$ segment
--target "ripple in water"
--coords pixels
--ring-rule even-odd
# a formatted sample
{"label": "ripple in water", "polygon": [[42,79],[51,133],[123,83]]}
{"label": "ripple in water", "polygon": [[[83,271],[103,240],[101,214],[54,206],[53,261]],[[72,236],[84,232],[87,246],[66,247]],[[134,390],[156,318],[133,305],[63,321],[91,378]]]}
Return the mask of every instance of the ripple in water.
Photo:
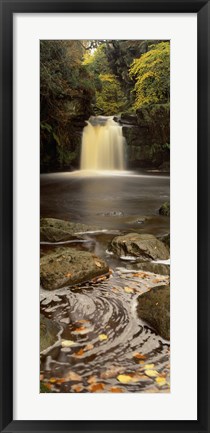
{"label": "ripple in water", "polygon": [[[169,392],[169,374],[170,370],[169,351],[169,343],[165,341],[139,319],[136,313],[136,301],[138,296],[152,285],[153,274],[147,273],[148,277],[142,281],[128,274],[122,275],[114,275],[111,279],[97,283],[62,289],[58,291],[48,292],[41,290],[41,313],[47,317],[59,322],[61,326],[60,341],[48,351],[43,352],[41,359],[41,372],[42,380],[50,387],[53,392]],[[149,369],[157,372],[158,376],[151,377],[147,375]],[[168,283],[167,277],[160,277],[160,284]],[[130,290],[126,292],[125,287],[129,285]],[[156,377],[162,378],[159,382]]]}

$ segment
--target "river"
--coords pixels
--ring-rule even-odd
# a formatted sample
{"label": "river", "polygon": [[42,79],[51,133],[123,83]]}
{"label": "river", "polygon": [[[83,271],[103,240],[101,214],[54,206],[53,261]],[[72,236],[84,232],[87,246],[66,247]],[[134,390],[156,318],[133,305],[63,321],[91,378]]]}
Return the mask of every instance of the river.
{"label": "river", "polygon": [[[170,352],[169,342],[165,341],[137,317],[136,310],[137,297],[149,287],[154,286],[155,274],[149,274],[139,279],[136,273],[135,263],[129,263],[111,256],[107,250],[111,239],[117,234],[129,232],[148,233],[159,236],[169,232],[169,218],[158,215],[158,210],[163,202],[169,200],[170,190],[169,177],[161,174],[131,173],[126,172],[108,175],[104,173],[97,175],[90,173],[73,172],[41,175],[40,188],[40,209],[41,217],[54,217],[99,227],[97,232],[83,234],[84,244],[75,244],[75,248],[88,249],[107,261],[111,270],[110,278],[80,285],[80,287],[70,287],[50,292],[40,289],[41,312],[46,317],[61,323],[60,344],[41,356],[41,376],[53,392],[168,392],[170,379]],[[160,387],[154,377],[149,377],[144,372],[151,368],[157,370],[165,382]],[[168,276],[159,277],[159,284],[168,282]],[[52,246],[41,245],[41,253]],[[69,376],[69,380],[62,379]]]}

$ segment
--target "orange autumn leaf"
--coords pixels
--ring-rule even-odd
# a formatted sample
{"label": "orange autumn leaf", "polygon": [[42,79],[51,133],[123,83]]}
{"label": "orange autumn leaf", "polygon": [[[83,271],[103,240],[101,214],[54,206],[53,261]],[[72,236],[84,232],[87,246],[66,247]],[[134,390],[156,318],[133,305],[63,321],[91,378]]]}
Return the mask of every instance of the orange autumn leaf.
{"label": "orange autumn leaf", "polygon": [[83,326],[80,327],[75,329],[74,332],[79,333],[83,333],[81,332],[87,331],[87,328]]}
{"label": "orange autumn leaf", "polygon": [[96,266],[101,268],[102,266],[102,264],[98,261],[95,260],[95,264]]}
{"label": "orange autumn leaf", "polygon": [[97,381],[97,377],[94,375],[95,376],[90,376],[87,381],[89,384],[92,384],[96,382]]}
{"label": "orange autumn leaf", "polygon": [[122,388],[116,387],[112,387],[111,389],[110,387],[110,392],[115,393],[123,393],[124,392]]}
{"label": "orange autumn leaf", "polygon": [[142,354],[138,353],[136,353],[132,356],[136,359],[138,359],[142,360],[146,359],[146,356]]}
{"label": "orange autumn leaf", "polygon": [[94,347],[94,345],[90,343],[86,345],[84,349],[85,352],[93,349]]}
{"label": "orange autumn leaf", "polygon": [[95,392],[100,391],[104,389],[104,384],[102,383],[94,383],[96,384],[91,384],[88,388],[91,392]]}
{"label": "orange autumn leaf", "polygon": [[72,275],[71,273],[68,273],[64,276],[69,277],[73,276]]}
{"label": "orange autumn leaf", "polygon": [[78,392],[81,392],[84,388],[82,384],[81,384],[75,384],[70,387],[74,390],[73,391],[80,393]]}
{"label": "orange autumn leaf", "polygon": [[75,352],[75,356],[79,356],[79,357],[83,355],[84,354],[84,350],[82,348],[77,352]]}

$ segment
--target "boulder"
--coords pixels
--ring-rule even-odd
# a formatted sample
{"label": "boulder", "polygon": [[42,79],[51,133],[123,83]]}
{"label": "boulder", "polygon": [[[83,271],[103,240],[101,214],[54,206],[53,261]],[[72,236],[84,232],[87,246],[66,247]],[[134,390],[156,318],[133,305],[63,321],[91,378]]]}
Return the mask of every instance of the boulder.
{"label": "boulder", "polygon": [[105,261],[86,251],[81,251],[68,248],[59,248],[58,250],[42,257],[40,261],[40,278],[42,287],[47,290],[54,290],[66,286],[72,285],[91,280],[92,278],[106,274],[109,272],[109,268]]}
{"label": "boulder", "polygon": [[170,215],[170,202],[166,201],[168,202],[164,202],[162,206],[160,207],[159,212],[160,215],[167,216],[169,217]]}
{"label": "boulder", "polygon": [[57,242],[70,240],[75,239],[75,234],[80,232],[84,232],[94,230],[98,230],[98,227],[85,225],[85,224],[76,223],[54,218],[42,218],[40,222],[40,241],[51,242]]}
{"label": "boulder", "polygon": [[41,313],[40,320],[40,350],[41,352],[48,348],[49,347],[54,345],[58,340],[58,334],[60,330],[60,326],[55,322],[54,321],[47,318],[43,315]]}
{"label": "boulder", "polygon": [[160,236],[158,236],[159,241],[160,240],[170,248],[170,233]]}
{"label": "boulder", "polygon": [[[151,272],[160,275],[170,275],[170,266],[165,264],[152,262],[146,262],[142,263],[137,263],[135,266],[138,270],[142,270],[147,272]],[[132,267],[133,269],[133,266]]]}
{"label": "boulder", "polygon": [[110,248],[112,252],[119,256],[133,256],[144,262],[145,261],[157,260],[157,259],[161,260],[165,260],[169,259],[169,250],[167,246],[153,235],[147,234],[130,233],[125,235],[115,237],[112,241]]}
{"label": "boulder", "polygon": [[158,286],[153,288],[147,292],[139,296],[138,299],[137,312],[139,317],[153,327],[161,337],[167,340],[170,340],[170,290],[169,286]]}

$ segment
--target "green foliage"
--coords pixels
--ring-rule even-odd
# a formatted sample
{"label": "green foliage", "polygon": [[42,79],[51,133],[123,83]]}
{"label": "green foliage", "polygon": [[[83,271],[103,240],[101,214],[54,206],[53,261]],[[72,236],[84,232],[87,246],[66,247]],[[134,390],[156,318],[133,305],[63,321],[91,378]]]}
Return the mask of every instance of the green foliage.
{"label": "green foliage", "polygon": [[126,101],[125,96],[121,89],[120,85],[114,75],[110,74],[100,74],[100,78],[102,85],[101,91],[96,91],[96,105],[99,110],[105,115],[113,115],[123,110],[125,106]]}
{"label": "green foliage", "polygon": [[130,70],[130,77],[135,79],[135,98],[134,107],[137,109],[150,104],[163,104],[169,102],[170,94],[170,42],[162,42],[158,44],[150,46],[149,51],[141,55],[141,57],[133,61]]}
{"label": "green foliage", "polygon": [[[86,68],[83,64],[83,57],[85,49],[85,45],[80,40],[60,41],[49,40],[40,42],[40,106],[41,128],[40,132],[41,142],[41,163],[44,170],[49,166],[56,168],[65,163],[68,164],[70,158],[72,161],[75,150],[75,133],[72,120],[79,117],[86,120],[91,114],[91,105],[95,99],[95,87]],[[68,151],[72,157],[68,156]]]}

